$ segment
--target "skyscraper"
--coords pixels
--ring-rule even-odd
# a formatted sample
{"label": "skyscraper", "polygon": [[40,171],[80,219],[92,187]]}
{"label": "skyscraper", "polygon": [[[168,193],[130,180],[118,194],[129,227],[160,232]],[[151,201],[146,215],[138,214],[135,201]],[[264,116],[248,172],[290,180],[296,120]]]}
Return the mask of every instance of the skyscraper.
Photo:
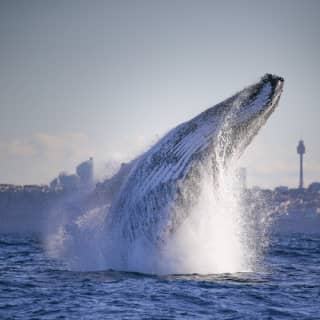
{"label": "skyscraper", "polygon": [[80,178],[80,187],[83,189],[89,189],[93,188],[94,184],[93,179],[93,158],[91,158],[87,161],[85,161],[79,164],[76,168],[76,172],[77,174]]}
{"label": "skyscraper", "polygon": [[246,181],[247,173],[246,168],[240,167],[242,168],[238,168],[236,173],[238,181],[238,187],[239,187],[241,191],[245,191],[247,189],[247,185]]}

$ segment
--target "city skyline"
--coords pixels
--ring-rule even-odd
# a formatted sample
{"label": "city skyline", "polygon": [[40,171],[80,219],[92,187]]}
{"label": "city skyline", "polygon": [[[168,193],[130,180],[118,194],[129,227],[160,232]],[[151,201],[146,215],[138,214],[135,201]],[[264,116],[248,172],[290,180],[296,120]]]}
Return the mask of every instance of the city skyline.
{"label": "city skyline", "polygon": [[142,152],[168,130],[252,83],[269,71],[285,78],[285,87],[279,106],[240,160],[239,167],[247,167],[248,186],[274,187],[279,185],[298,186],[299,159],[296,150],[297,140],[304,139],[308,152],[304,157],[304,178],[306,186],[315,181],[320,181],[320,148],[318,143],[320,111],[317,105],[320,98],[318,83],[320,45],[318,41],[320,29],[320,3],[316,1],[271,1],[267,3],[260,1],[140,1],[131,2],[125,1],[38,1],[18,2],[5,0],[0,2],[0,36],[2,47],[0,54],[1,82],[0,107],[0,183],[30,184],[35,183],[48,183],[61,171],[72,172],[76,164],[93,156],[100,177],[103,173],[104,164],[127,161]]}

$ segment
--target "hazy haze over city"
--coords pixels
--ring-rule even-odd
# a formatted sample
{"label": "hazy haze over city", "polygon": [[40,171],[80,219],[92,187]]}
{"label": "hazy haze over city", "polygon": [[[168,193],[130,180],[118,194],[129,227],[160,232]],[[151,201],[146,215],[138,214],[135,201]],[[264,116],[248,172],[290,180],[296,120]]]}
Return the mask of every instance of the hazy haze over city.
{"label": "hazy haze over city", "polygon": [[93,156],[98,165],[107,162],[128,160],[143,150],[169,129],[199,113],[259,79],[265,73],[274,73],[285,77],[285,88],[279,107],[247,150],[239,165],[247,168],[249,185],[272,187],[279,185],[298,186],[298,157],[296,147],[299,139],[303,138],[306,146],[305,165],[305,179],[307,184],[313,181],[320,181],[320,145],[319,141],[320,101],[319,79],[320,69],[320,1],[204,1],[155,1],[151,0],[141,1],[24,1],[0,0],[0,183],[47,183],[61,171],[73,171],[76,164]]}

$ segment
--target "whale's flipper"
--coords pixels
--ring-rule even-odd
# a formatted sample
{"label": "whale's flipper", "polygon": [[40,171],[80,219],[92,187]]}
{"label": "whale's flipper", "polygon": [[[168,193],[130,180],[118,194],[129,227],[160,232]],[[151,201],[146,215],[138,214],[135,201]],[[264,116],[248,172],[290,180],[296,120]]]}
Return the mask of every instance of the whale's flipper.
{"label": "whale's flipper", "polygon": [[[186,183],[191,184],[195,198],[197,193],[197,186],[200,178],[197,174],[197,167],[204,161],[211,161],[213,172],[218,169],[215,164],[217,157],[222,158],[226,165],[233,156],[238,156],[245,148],[276,107],[283,89],[283,78],[267,74],[257,83],[248,87],[221,103],[208,109],[189,121],[181,124],[169,132],[157,143],[135,161],[118,194],[112,204],[106,221],[111,230],[117,230],[118,235],[126,239],[130,242],[142,238],[156,245],[164,241],[167,235],[173,232],[183,219],[183,216],[176,214],[176,206],[190,205],[190,198],[186,198],[181,189]],[[186,209],[185,215],[189,214]]]}

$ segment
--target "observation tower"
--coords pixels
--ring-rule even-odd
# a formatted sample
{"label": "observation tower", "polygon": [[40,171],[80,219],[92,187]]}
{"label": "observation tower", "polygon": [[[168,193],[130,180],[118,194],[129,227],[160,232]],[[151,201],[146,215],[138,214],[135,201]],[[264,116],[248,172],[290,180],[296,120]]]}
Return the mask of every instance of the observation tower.
{"label": "observation tower", "polygon": [[297,153],[299,154],[300,160],[300,166],[299,183],[299,189],[303,189],[303,156],[305,153],[305,146],[303,140],[300,140],[297,147]]}

